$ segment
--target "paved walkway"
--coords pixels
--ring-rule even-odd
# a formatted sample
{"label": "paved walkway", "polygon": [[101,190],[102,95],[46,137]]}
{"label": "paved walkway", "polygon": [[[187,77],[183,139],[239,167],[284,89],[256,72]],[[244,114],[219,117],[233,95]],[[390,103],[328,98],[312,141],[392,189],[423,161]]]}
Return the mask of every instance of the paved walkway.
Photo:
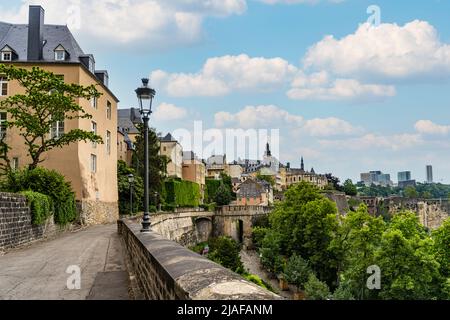
{"label": "paved walkway", "polygon": [[277,294],[289,300],[293,300],[293,294],[289,291],[281,291],[279,286],[279,282],[276,280],[271,278],[268,273],[260,263],[260,259],[257,252],[252,250],[251,251],[243,250],[240,253],[241,260],[243,263],[245,268],[252,274],[256,275],[266,282],[270,284]]}
{"label": "paved walkway", "polygon": [[[30,299],[47,300],[80,300],[91,299],[120,300],[129,299],[128,290],[128,274],[125,267],[120,239],[117,233],[117,225],[112,225],[92,227],[81,231],[65,234],[58,238],[53,240],[34,244],[29,247],[12,251],[0,257],[0,300],[26,300]],[[80,289],[68,289],[68,278],[74,275],[66,272],[73,265],[71,272],[79,267],[81,276]],[[69,285],[77,283],[75,281],[69,281]]]}

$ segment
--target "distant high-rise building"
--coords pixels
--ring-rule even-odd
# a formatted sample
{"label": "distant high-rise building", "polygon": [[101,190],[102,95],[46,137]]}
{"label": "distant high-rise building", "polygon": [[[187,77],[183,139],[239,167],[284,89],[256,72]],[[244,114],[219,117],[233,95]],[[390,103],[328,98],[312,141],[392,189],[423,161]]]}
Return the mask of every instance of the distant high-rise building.
{"label": "distant high-rise building", "polygon": [[375,185],[382,186],[390,186],[394,185],[389,174],[385,174],[380,171],[371,171],[368,173],[362,173],[361,176],[361,181],[367,186]]}
{"label": "distant high-rise building", "polygon": [[426,167],[427,179],[427,183],[432,184],[433,182],[433,169],[431,165],[429,165]]}
{"label": "distant high-rise building", "polygon": [[401,182],[410,181],[411,179],[411,172],[409,171],[405,171],[403,172],[399,172],[398,175],[398,180],[399,184]]}

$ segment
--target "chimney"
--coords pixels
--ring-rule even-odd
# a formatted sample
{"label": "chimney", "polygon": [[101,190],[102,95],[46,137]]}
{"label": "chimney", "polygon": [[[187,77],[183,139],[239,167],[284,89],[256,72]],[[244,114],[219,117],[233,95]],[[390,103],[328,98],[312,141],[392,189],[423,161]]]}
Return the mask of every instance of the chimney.
{"label": "chimney", "polygon": [[29,15],[28,38],[28,53],[27,60],[31,61],[35,61],[42,60],[43,56],[43,43],[44,19],[45,11],[41,6],[33,5],[29,7]]}

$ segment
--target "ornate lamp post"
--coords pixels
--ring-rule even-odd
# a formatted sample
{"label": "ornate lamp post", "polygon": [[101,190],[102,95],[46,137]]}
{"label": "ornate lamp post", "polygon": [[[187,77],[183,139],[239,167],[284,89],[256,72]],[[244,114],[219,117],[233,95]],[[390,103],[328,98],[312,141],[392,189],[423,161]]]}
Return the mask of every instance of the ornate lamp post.
{"label": "ornate lamp post", "polygon": [[133,214],[133,194],[134,180],[134,176],[133,174],[129,174],[128,176],[128,180],[130,184],[130,212],[132,216]]}
{"label": "ornate lamp post", "polygon": [[149,232],[151,224],[150,220],[149,205],[149,157],[148,153],[149,145],[148,137],[149,127],[149,118],[152,112],[152,104],[156,91],[148,86],[149,80],[147,77],[142,80],[142,86],[135,90],[139,101],[139,107],[141,116],[142,114],[144,125],[144,214],[142,224],[142,228],[141,232]]}

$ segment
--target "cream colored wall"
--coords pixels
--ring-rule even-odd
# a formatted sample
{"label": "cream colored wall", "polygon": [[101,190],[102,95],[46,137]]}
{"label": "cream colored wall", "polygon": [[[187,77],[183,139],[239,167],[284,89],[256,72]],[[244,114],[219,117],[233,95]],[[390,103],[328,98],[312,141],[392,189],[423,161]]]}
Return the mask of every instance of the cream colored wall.
{"label": "cream colored wall", "polygon": [[160,150],[160,154],[166,156],[171,160],[167,166],[167,175],[170,177],[174,177],[183,178],[183,151],[181,145],[177,142],[161,142]]}
{"label": "cream colored wall", "polygon": [[240,178],[243,173],[243,168],[239,165],[229,165],[228,168],[228,175],[232,178]]}
{"label": "cream colored wall", "polygon": [[[97,132],[104,140],[105,144],[99,144],[96,149],[92,148],[92,144],[81,142],[72,144],[61,149],[54,149],[43,156],[44,161],[41,166],[59,171],[70,181],[78,199],[97,200],[97,190],[99,195],[98,200],[106,202],[118,202],[117,172],[117,101],[99,84],[97,88],[102,95],[98,100],[98,111],[92,108],[89,101],[77,101],[84,109],[88,113],[92,115],[93,119],[74,119],[65,121],[65,132],[78,128],[91,131],[91,121],[97,122]],[[91,75],[79,65],[59,64],[38,64],[39,67],[59,75],[64,75],[65,82],[86,86],[98,83],[95,77]],[[10,159],[18,156],[20,168],[28,165],[31,161],[27,155],[27,151],[22,138],[17,130],[9,130],[6,141],[11,148],[9,155]],[[13,95],[24,92],[17,82],[10,82],[8,88],[8,95]],[[90,174],[90,153],[97,154],[97,174]],[[107,156],[106,147],[106,130],[111,131],[111,154]],[[106,100],[111,102],[112,109],[111,114],[111,121],[106,118]],[[30,64],[19,64],[18,67],[31,69]]]}

